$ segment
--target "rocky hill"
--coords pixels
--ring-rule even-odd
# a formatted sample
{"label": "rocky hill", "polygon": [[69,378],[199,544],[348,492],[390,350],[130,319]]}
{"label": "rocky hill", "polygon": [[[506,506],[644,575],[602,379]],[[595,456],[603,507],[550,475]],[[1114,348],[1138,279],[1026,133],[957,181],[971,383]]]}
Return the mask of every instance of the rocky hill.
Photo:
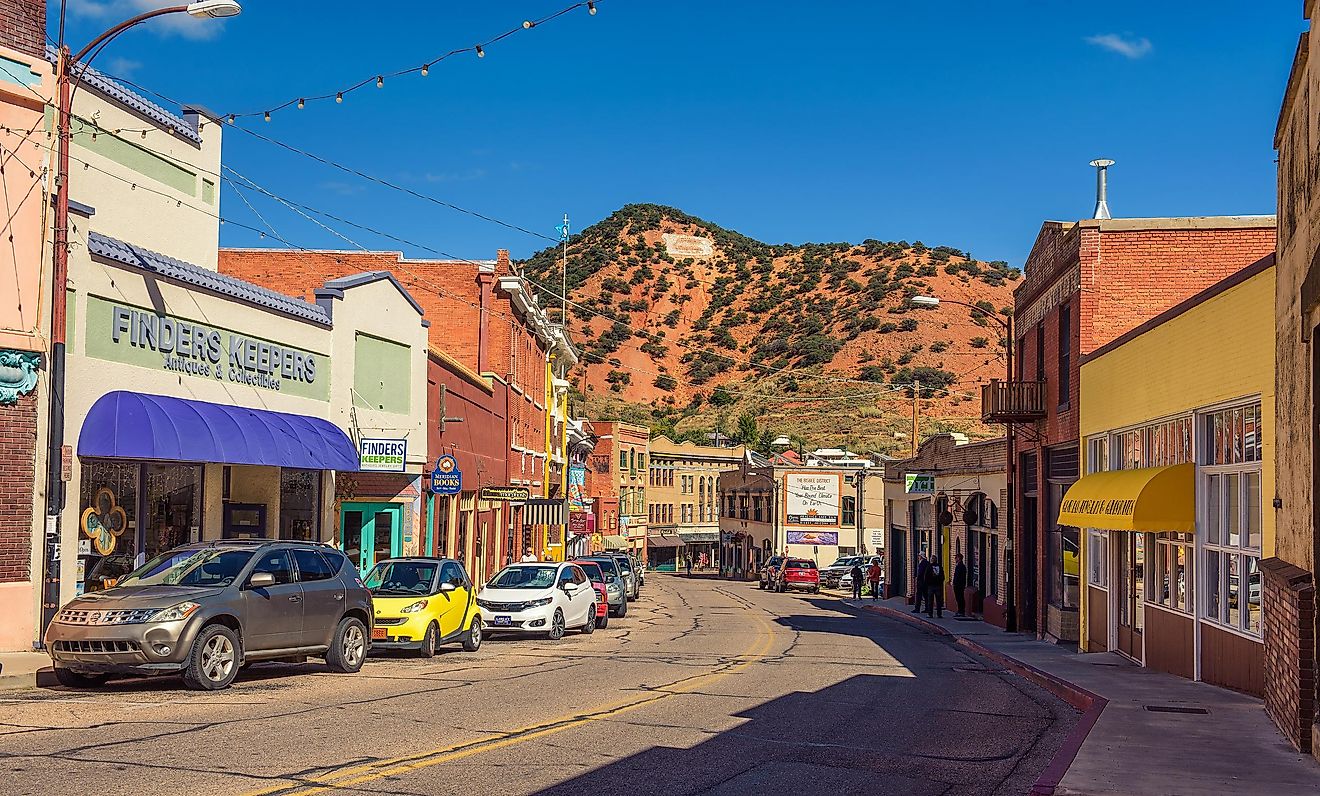
{"label": "rocky hill", "polygon": [[[692,437],[717,426],[745,438],[750,433],[746,417],[739,435],[737,417],[751,414],[762,436],[789,434],[812,444],[847,444],[900,454],[911,443],[903,437],[911,422],[911,383],[922,384],[922,430],[960,430],[977,437],[999,432],[979,426],[979,384],[1004,372],[1000,326],[956,305],[925,309],[908,302],[912,295],[930,294],[975,304],[993,312],[1007,312],[1019,272],[1001,261],[983,262],[958,249],[907,241],[769,245],[666,206],[632,203],[570,238],[568,249],[569,329],[583,356],[578,383],[592,416],[618,415]],[[555,315],[563,250],[552,246],[521,263],[527,277],[545,287],[544,303]]]}

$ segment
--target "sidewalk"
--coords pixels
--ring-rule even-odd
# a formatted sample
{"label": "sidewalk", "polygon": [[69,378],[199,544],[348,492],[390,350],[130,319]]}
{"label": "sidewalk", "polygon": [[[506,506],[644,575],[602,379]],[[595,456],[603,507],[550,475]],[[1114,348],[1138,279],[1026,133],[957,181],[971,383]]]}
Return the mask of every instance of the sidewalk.
{"label": "sidewalk", "polygon": [[1310,756],[1296,752],[1270,722],[1259,699],[1140,667],[1113,653],[1082,654],[1020,634],[1010,634],[982,621],[955,619],[947,609],[943,619],[913,613],[901,597],[875,602],[865,599],[846,603],[916,625],[992,659],[1068,701],[1083,713],[1080,721],[1033,790],[1033,794],[1076,796],[1159,794],[1312,794],[1320,793],[1320,765]]}
{"label": "sidewalk", "polygon": [[55,681],[49,656],[42,652],[11,652],[9,653],[0,653],[0,691],[35,687],[39,685],[53,685]]}

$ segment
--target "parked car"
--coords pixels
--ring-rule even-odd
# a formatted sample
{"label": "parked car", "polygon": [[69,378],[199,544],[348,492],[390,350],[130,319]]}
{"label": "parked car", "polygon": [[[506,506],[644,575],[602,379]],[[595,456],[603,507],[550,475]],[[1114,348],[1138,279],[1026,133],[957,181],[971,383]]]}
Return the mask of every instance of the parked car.
{"label": "parked car", "polygon": [[620,551],[612,551],[604,554],[617,562],[621,576],[625,582],[629,599],[634,601],[640,598],[640,571],[635,567],[631,556],[627,553]]}
{"label": "parked car", "polygon": [[819,593],[819,575],[815,562],[809,559],[786,558],[776,577],[776,591],[785,592],[791,590],[800,590]]}
{"label": "parked car", "polygon": [[430,557],[411,557],[386,560],[375,565],[365,579],[366,587],[371,591],[374,605],[372,648],[412,650],[425,658],[434,657],[438,645],[461,642],[464,651],[477,652],[482,640],[482,619],[475,603],[475,591],[463,565],[456,560]]}
{"label": "parked car", "polygon": [[255,540],[218,540],[178,547],[160,555],[118,580],[117,586],[76,597],[59,612],[46,631],[45,640],[59,683],[69,687],[93,687],[114,675],[181,674],[188,688],[217,691],[231,685],[241,667],[254,661],[322,656],[334,672],[358,672],[370,645],[373,602],[354,565],[340,551],[315,543]]}
{"label": "parked car", "polygon": [[761,570],[758,586],[762,590],[774,587],[778,576],[778,571],[784,560],[784,556],[773,556],[766,561]]}
{"label": "parked car", "polygon": [[596,592],[581,567],[573,563],[529,563],[514,563],[501,570],[481,589],[477,599],[485,632],[519,632],[542,633],[551,639],[560,639],[567,629],[580,629],[583,634],[594,633],[596,612]]}
{"label": "parked car", "polygon": [[841,579],[844,575],[849,573],[854,565],[859,565],[864,568],[869,565],[871,556],[855,555],[841,557],[828,566],[818,569],[821,587],[829,588],[841,585]]}
{"label": "parked car", "polygon": [[603,555],[579,559],[579,561],[587,561],[597,563],[607,578],[614,577],[620,587],[617,596],[611,592],[608,610],[610,615],[619,618],[626,616],[628,609],[628,588],[617,559]]}
{"label": "parked car", "polygon": [[598,629],[607,627],[609,616],[609,608],[611,600],[611,591],[620,599],[624,599],[622,584],[613,576],[607,576],[595,561],[575,560],[572,562],[580,566],[597,592],[596,611],[596,618],[595,622]]}

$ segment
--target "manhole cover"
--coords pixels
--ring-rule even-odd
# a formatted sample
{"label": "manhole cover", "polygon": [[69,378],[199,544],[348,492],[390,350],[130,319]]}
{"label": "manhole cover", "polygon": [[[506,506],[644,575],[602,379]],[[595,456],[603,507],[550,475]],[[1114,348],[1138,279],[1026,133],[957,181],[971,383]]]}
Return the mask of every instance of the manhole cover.
{"label": "manhole cover", "polygon": [[1160,705],[1144,705],[1145,710],[1152,712],[1183,714],[1209,715],[1209,710],[1201,708]]}

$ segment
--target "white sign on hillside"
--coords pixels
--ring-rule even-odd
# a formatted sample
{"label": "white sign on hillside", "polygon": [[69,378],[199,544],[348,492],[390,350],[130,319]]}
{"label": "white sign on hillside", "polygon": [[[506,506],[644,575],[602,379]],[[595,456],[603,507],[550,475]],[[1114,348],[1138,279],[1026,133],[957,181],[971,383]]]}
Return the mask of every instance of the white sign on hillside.
{"label": "white sign on hillside", "polygon": [[702,259],[714,257],[714,245],[712,239],[701,237],[666,233],[661,236],[669,256],[679,259],[685,258]]}

